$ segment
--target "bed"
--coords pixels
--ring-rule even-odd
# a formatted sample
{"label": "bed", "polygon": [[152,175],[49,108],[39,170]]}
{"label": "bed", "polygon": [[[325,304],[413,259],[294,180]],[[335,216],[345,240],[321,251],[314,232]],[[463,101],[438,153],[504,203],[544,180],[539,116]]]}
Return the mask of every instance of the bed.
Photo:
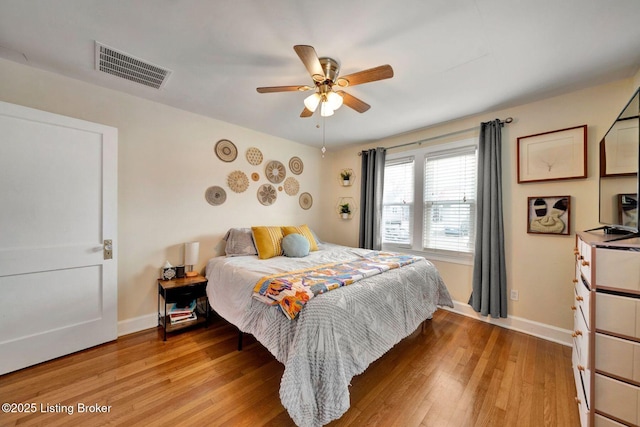
{"label": "bed", "polygon": [[350,262],[370,256],[373,251],[317,242],[317,250],[301,258],[275,256],[261,260],[258,255],[213,257],[206,265],[207,292],[212,308],[222,317],[239,328],[243,332],[251,334],[285,366],[280,388],[280,400],[295,423],[300,426],[321,426],[341,417],[350,407],[349,389],[350,379],[359,374],[401,340],[416,330],[424,320],[431,318],[438,305],[453,307],[451,298],[438,272],[432,263],[420,257],[410,264],[381,273],[319,295],[307,301],[295,319],[291,320],[285,316],[279,306],[266,304],[254,297],[254,287],[264,277],[323,265]]}

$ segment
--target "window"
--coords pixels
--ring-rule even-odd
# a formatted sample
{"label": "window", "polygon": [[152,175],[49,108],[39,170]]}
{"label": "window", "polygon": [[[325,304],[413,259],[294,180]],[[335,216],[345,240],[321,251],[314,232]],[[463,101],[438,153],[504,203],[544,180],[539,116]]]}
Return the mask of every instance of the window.
{"label": "window", "polygon": [[476,183],[476,158],[475,147],[434,154],[425,156],[424,190],[423,249],[445,250],[459,252],[473,252],[474,238]]}
{"label": "window", "polygon": [[406,246],[411,246],[411,235],[413,212],[413,207],[414,189],[412,185],[407,185],[407,183],[413,183],[414,177],[414,157],[399,158],[401,159],[387,161],[385,165],[384,180],[383,207],[383,214],[382,221],[383,225],[382,240],[383,244],[388,243],[398,244]]}
{"label": "window", "polygon": [[469,262],[474,249],[475,230],[476,192],[476,139],[422,148],[418,150],[387,156],[384,184],[382,228],[382,237],[383,247],[390,250],[399,249],[428,252],[430,257],[451,260],[462,259]]}

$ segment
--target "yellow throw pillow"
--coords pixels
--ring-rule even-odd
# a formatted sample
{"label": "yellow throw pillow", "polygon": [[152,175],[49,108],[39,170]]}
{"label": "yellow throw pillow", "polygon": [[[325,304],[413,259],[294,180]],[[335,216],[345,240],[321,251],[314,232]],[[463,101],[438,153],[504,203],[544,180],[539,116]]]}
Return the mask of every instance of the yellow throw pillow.
{"label": "yellow throw pillow", "polygon": [[300,234],[307,238],[309,242],[310,246],[310,251],[317,251],[318,249],[317,243],[311,231],[308,226],[306,224],[299,226],[286,226],[282,227],[282,231],[285,236],[291,234],[296,234],[294,233]]}
{"label": "yellow throw pillow", "polygon": [[266,259],[278,256],[283,255],[283,252],[281,243],[284,236],[281,227],[269,226],[261,226],[252,228],[253,239],[260,259]]}

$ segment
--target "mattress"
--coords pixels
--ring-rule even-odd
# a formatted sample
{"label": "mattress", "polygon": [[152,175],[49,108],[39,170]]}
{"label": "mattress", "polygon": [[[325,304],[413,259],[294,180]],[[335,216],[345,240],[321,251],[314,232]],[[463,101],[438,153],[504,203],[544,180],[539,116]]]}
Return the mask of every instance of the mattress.
{"label": "mattress", "polygon": [[298,426],[320,426],[340,417],[349,409],[349,382],[402,339],[410,334],[425,320],[431,318],[438,305],[454,307],[444,283],[434,265],[423,258],[414,263],[373,276],[317,296],[309,301],[296,319],[290,320],[275,306],[268,305],[252,297],[255,284],[264,276],[298,270],[324,264],[352,261],[371,253],[370,250],[353,248],[325,243],[319,245],[319,249],[302,258],[276,257],[260,261],[257,256],[229,257],[215,257],[208,262],[206,269],[208,281],[207,292],[211,306],[221,316],[244,332],[254,335],[285,367],[280,389],[280,400]]}

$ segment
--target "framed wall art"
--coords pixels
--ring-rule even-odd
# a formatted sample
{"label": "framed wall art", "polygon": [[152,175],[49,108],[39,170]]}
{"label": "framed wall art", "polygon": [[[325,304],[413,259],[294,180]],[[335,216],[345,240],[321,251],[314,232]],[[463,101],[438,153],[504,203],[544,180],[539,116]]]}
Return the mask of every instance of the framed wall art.
{"label": "framed wall art", "polygon": [[540,196],[538,197],[528,197],[528,204],[527,233],[534,234],[543,234],[570,235],[570,207],[571,196]]}
{"label": "framed wall art", "polygon": [[587,178],[587,125],[574,127],[517,138],[517,169],[518,183]]}

